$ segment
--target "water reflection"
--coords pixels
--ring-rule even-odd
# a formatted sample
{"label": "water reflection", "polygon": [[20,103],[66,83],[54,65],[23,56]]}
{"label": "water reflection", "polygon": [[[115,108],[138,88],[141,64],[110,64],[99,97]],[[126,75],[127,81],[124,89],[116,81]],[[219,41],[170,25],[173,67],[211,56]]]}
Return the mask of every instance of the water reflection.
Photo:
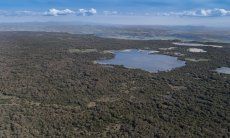
{"label": "water reflection", "polygon": [[152,51],[146,50],[129,49],[125,50],[113,51],[114,55],[115,53],[115,58],[96,61],[100,64],[113,65],[122,65],[127,68],[140,69],[150,72],[167,71],[180,67],[185,66],[185,61],[178,60],[178,59],[179,58],[170,56],[159,54],[157,54]]}
{"label": "water reflection", "polygon": [[218,68],[215,70],[219,73],[228,74],[230,74],[230,68],[226,67],[220,67],[222,68]]}

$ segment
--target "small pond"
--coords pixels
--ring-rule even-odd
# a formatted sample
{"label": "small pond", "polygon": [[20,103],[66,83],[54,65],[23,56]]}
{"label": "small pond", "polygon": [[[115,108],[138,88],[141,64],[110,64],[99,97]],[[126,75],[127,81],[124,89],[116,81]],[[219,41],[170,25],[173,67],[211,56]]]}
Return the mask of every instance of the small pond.
{"label": "small pond", "polygon": [[178,58],[176,57],[159,54],[157,54],[152,51],[146,50],[129,49],[125,50],[113,51],[113,54],[115,54],[115,57],[112,59],[108,59],[98,60],[97,62],[98,64],[111,65],[122,65],[127,68],[137,69],[141,69],[146,71],[156,73],[160,71],[170,71],[170,70],[184,66],[185,66],[185,61],[178,60]]}
{"label": "small pond", "polygon": [[226,74],[230,74],[230,68],[226,67],[220,67],[222,68],[218,68],[215,70],[219,73]]}

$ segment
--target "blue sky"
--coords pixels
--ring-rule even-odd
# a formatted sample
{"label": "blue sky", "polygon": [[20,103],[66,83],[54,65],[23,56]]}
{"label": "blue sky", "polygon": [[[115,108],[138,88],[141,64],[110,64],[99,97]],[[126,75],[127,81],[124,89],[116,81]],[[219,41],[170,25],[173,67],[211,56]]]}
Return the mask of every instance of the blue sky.
{"label": "blue sky", "polygon": [[230,8],[230,1],[228,0],[0,0],[0,8],[3,9],[33,9],[37,10],[51,8],[96,8],[101,10],[105,9],[106,10],[112,9],[117,10],[127,10],[125,9],[134,10],[140,10],[140,11],[153,9],[160,10],[183,10],[187,9],[208,8]]}
{"label": "blue sky", "polygon": [[[227,22],[230,16],[230,0],[0,0],[0,19],[2,20],[6,19],[6,21],[18,21],[23,20],[30,21],[51,21],[66,20],[64,21],[73,20],[85,20],[91,22],[97,22],[97,20],[105,20],[105,24],[109,18],[109,20],[116,19],[116,23],[125,24],[129,23],[124,19],[131,15],[134,20],[143,19],[149,20],[152,19],[154,24],[154,19],[160,20],[164,18],[175,18],[187,20],[195,19],[199,20],[208,20],[207,24],[211,21],[218,23],[222,23],[221,20]],[[119,20],[121,22],[117,22]]]}

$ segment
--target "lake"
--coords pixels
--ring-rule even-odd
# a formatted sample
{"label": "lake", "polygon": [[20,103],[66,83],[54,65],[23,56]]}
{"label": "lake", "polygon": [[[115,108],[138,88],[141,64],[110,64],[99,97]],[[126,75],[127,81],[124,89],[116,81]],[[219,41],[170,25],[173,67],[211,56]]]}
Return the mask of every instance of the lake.
{"label": "lake", "polygon": [[219,73],[226,74],[230,74],[230,68],[226,67],[222,67],[215,70]]}
{"label": "lake", "polygon": [[210,45],[195,43],[187,43],[179,42],[175,42],[172,44],[179,46],[185,46],[198,47],[212,47],[217,48],[221,48],[224,46],[214,45]]}
{"label": "lake", "polygon": [[160,71],[169,71],[174,69],[177,68],[185,66],[185,61],[178,60],[178,58],[176,57],[160,54],[153,53],[155,52],[154,51],[146,50],[128,49],[124,50],[113,51],[113,54],[115,54],[115,57],[112,59],[108,59],[98,60],[97,62],[98,64],[111,65],[122,65],[127,68],[136,69],[141,69],[149,72],[156,73]]}

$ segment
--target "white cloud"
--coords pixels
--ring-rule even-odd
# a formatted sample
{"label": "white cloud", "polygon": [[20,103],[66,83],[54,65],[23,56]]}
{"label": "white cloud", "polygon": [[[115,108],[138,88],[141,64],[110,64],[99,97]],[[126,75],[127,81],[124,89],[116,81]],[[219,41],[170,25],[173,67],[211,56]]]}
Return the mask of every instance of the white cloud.
{"label": "white cloud", "polygon": [[33,11],[25,10],[23,11],[15,11],[13,14],[17,16],[28,16],[41,15],[41,14],[42,13]]}
{"label": "white cloud", "polygon": [[187,11],[177,12],[173,12],[163,13],[164,16],[188,16],[203,17],[217,17],[226,16],[230,16],[230,10],[223,9],[217,8],[213,9],[205,9],[195,10]]}
{"label": "white cloud", "polygon": [[0,15],[5,15],[3,16],[8,15],[8,12],[3,10],[0,10]]}
{"label": "white cloud", "polygon": [[103,14],[106,15],[117,15],[119,13],[116,11],[103,11]]}
{"label": "white cloud", "polygon": [[[96,14],[97,14],[97,10],[93,8],[89,9],[80,9],[76,10],[64,9],[58,9],[52,8],[45,12],[43,11],[34,11],[26,10],[18,11],[14,11],[0,10],[0,16],[57,16],[66,15],[85,16],[92,16]],[[132,12],[124,13],[122,14],[124,15],[131,16],[140,15],[140,14],[144,16],[176,16],[199,17],[217,17],[230,16],[230,10],[218,8],[214,8],[216,9],[205,9],[193,10],[183,11],[173,12],[169,12],[161,13],[163,12],[157,13],[151,12],[139,13],[137,14]],[[121,15],[121,13],[116,11],[110,10],[106,10],[108,11],[104,11],[100,14],[107,16],[114,15]]]}
{"label": "white cloud", "polygon": [[80,9],[76,11],[68,9],[59,10],[59,9],[52,8],[45,12],[41,11],[32,11],[26,10],[18,11],[14,11],[0,10],[0,16],[56,16],[67,15],[84,16],[91,16],[97,14],[97,10],[93,8],[89,9]]}
{"label": "white cloud", "polygon": [[86,9],[80,9],[77,11],[75,11],[68,9],[63,10],[51,9],[47,12],[46,11],[44,15],[54,16],[65,15],[69,15],[74,14],[78,16],[91,16],[96,14],[97,12],[97,10],[93,8],[92,8],[88,10]]}
{"label": "white cloud", "polygon": [[91,16],[97,14],[97,10],[93,8],[92,8],[88,10],[84,9],[80,9],[76,12],[78,16]]}
{"label": "white cloud", "polygon": [[151,14],[147,12],[146,11],[145,16],[149,16]]}
{"label": "white cloud", "polygon": [[3,11],[5,10],[0,10],[0,15],[3,16],[29,16],[40,15],[43,13],[39,12],[26,10],[22,11],[5,11],[7,10]]}
{"label": "white cloud", "polygon": [[49,11],[44,13],[44,15],[50,16],[54,16],[65,15],[75,14],[75,12],[69,9],[59,10],[52,8],[54,9],[49,9]]}

